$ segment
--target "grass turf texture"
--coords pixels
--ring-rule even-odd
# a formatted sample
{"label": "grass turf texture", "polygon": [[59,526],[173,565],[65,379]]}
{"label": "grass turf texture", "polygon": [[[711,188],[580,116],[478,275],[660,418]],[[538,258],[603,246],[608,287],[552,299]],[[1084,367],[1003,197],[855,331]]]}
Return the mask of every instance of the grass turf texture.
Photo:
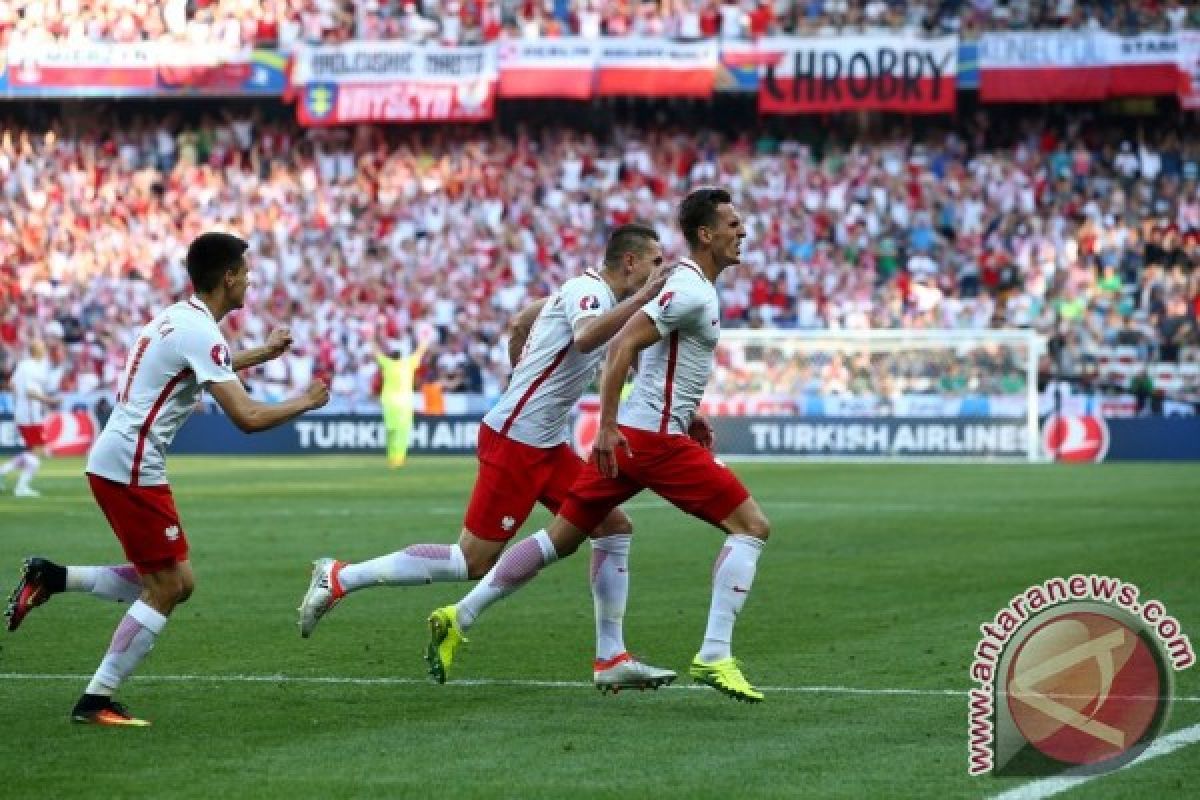
{"label": "grass turf texture", "polygon": [[[371,589],[346,599],[306,642],[298,636],[295,611],[316,556],[363,559],[416,542],[453,542],[474,475],[471,461],[415,459],[401,471],[388,472],[378,458],[174,458],[171,471],[199,582],[196,594],[175,615],[140,674],[336,676],[413,679],[412,685],[131,680],[120,694],[134,712],[156,722],[148,731],[71,727],[66,715],[86,680],[0,678],[0,796],[136,797],[165,786],[177,797],[681,797],[981,797],[1023,782],[966,776],[966,697],[775,692],[752,708],[707,690],[601,695],[592,688],[424,684],[425,616],[464,593],[466,584]],[[773,520],[773,532],[734,643],[752,681],[762,686],[833,686],[964,690],[979,625],[1030,583],[1077,572],[1120,576],[1163,602],[1200,647],[1200,591],[1196,587],[1200,469],[1194,466],[1118,465],[1088,466],[739,465],[737,469]],[[683,675],[701,639],[719,534],[645,494],[630,505],[636,528],[627,637],[632,650]],[[593,631],[585,552],[544,572],[531,586],[494,608],[475,629],[453,676],[460,679],[589,681]],[[121,551],[88,494],[77,460],[50,461],[38,482],[45,496],[31,502],[0,495],[0,588],[9,591],[22,556],[39,553],[65,563],[116,563]],[[17,634],[0,633],[0,673],[90,675],[106,646],[122,607],[80,595],[66,595],[35,611]],[[1200,745],[1089,784],[1074,794],[1088,797],[1185,796],[1200,778]],[[1200,702],[1176,702],[1168,730],[1200,723]],[[1200,696],[1200,668],[1176,674],[1177,695]],[[523,533],[546,521],[538,510]]]}

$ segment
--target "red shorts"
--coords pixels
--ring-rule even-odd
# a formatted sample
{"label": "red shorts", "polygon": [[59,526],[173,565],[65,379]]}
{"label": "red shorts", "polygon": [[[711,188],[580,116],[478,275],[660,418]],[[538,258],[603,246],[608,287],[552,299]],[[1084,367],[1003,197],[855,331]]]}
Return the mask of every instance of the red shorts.
{"label": "red shorts", "polygon": [[119,483],[88,473],[87,478],[94,497],[120,542],[128,559],[141,575],[168,569],[188,558],[188,543],[180,522],[169,485],[131,486]]}
{"label": "red shorts", "polygon": [[683,511],[715,525],[727,519],[751,494],[729,468],[720,463],[713,454],[688,436],[680,434],[661,434],[620,425],[633,453],[631,458],[622,448],[617,451],[618,476],[614,479],[601,476],[593,460],[588,463],[558,514],[583,531],[591,531],[611,510],[645,489],[650,489]]}
{"label": "red shorts", "polygon": [[22,438],[26,447],[30,449],[42,446],[48,443],[45,434],[44,425],[40,424],[22,425],[17,426],[18,431]]}
{"label": "red shorts", "polygon": [[516,534],[531,512],[535,503],[539,502],[553,513],[558,511],[573,483],[584,467],[584,463],[566,443],[549,448],[534,447],[506,437],[484,424],[480,426],[478,441],[479,470],[463,525],[474,535],[490,541],[508,541]]}

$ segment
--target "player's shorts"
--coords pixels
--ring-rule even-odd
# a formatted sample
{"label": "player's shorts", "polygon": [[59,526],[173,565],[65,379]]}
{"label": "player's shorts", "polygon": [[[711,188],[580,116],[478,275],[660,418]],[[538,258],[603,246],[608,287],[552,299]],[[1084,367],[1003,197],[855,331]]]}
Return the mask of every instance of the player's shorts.
{"label": "player's shorts", "polygon": [[531,513],[535,503],[539,502],[556,514],[585,464],[566,443],[547,448],[533,447],[502,435],[485,424],[481,424],[478,440],[479,470],[464,521],[465,528],[479,538],[494,541],[508,541],[515,535]]}
{"label": "player's shorts", "polygon": [[17,425],[18,432],[21,436],[26,448],[31,449],[37,447],[43,446],[48,443],[43,424]]}
{"label": "player's shorts", "polygon": [[588,462],[558,513],[582,531],[591,531],[614,508],[625,502],[644,489],[650,489],[683,511],[716,526],[727,518],[751,495],[731,470],[717,460],[714,454],[684,434],[662,434],[625,426],[619,428],[629,442],[632,457],[619,447],[617,454],[618,476],[611,479],[600,474],[593,460]]}
{"label": "player's shorts", "polygon": [[145,486],[131,486],[119,483],[88,473],[87,478],[94,497],[120,542],[128,559],[141,575],[168,569],[188,558],[188,543],[180,522],[169,485]]}

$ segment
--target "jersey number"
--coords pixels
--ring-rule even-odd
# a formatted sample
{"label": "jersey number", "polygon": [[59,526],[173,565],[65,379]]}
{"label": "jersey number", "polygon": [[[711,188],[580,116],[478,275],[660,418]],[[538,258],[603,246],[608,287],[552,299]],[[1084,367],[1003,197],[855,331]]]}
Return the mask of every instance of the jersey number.
{"label": "jersey number", "polygon": [[149,337],[140,337],[136,343],[133,353],[128,361],[125,374],[123,378],[123,390],[117,393],[117,404],[126,402],[129,398],[133,381],[150,341]]}

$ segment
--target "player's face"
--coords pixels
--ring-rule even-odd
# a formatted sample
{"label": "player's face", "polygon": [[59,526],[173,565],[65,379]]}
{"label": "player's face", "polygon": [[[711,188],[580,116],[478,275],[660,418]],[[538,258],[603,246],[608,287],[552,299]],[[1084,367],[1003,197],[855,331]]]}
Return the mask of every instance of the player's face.
{"label": "player's face", "polygon": [[747,234],[740,217],[732,204],[728,203],[722,203],[717,208],[715,225],[711,232],[711,247],[717,263],[719,267],[723,268],[740,263],[741,259],[741,243]]}
{"label": "player's face", "polygon": [[249,273],[247,261],[243,258],[236,270],[226,273],[226,286],[233,309],[239,309],[243,307],[249,282]]}
{"label": "player's face", "polygon": [[661,265],[664,259],[661,246],[657,241],[649,241],[643,250],[630,253],[632,263],[628,265],[626,293],[630,294],[638,290],[644,285],[655,268]]}

